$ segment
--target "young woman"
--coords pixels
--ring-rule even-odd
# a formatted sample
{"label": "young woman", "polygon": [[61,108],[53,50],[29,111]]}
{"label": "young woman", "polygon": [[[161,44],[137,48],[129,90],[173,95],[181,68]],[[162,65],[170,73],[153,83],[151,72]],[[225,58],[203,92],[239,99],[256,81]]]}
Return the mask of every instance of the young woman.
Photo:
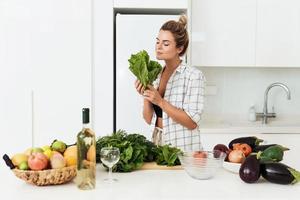
{"label": "young woman", "polygon": [[158,35],[156,43],[156,59],[165,61],[165,65],[162,71],[152,85],[148,85],[147,89],[143,88],[138,79],[135,83],[136,90],[144,97],[143,116],[145,121],[149,124],[153,125],[153,134],[152,138],[154,143],[159,145],[170,144],[185,151],[198,150],[202,150],[199,131],[199,122],[201,118],[201,114],[203,109],[204,97],[204,84],[205,78],[200,70],[185,65],[180,58],[186,52],[189,42],[188,34],[186,28],[187,21],[185,16],[181,16],[178,22],[172,20],[165,23],[161,28]]}

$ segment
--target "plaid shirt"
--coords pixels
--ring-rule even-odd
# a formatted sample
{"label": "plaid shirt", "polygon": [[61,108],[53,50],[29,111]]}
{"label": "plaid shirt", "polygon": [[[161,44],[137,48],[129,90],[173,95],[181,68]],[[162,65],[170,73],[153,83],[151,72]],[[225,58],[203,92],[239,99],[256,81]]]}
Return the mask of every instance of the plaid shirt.
{"label": "plaid shirt", "polygon": [[[205,78],[201,71],[194,67],[188,67],[184,64],[180,64],[173,73],[168,81],[164,95],[164,99],[172,105],[180,109],[184,110],[189,117],[199,126],[204,104],[204,94]],[[200,137],[200,132],[198,127],[193,130],[190,130],[175,121],[165,113],[163,111],[163,135],[162,139],[164,144],[170,144],[183,150],[184,151],[201,150],[202,148]],[[156,89],[158,88],[161,76],[160,74],[153,84]],[[153,129],[155,128],[156,116],[154,113],[151,123]]]}

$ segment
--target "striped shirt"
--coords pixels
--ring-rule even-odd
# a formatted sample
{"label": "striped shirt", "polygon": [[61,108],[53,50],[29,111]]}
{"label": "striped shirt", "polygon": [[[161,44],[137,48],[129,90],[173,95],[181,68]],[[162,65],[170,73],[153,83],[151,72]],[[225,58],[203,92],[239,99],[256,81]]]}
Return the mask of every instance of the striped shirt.
{"label": "striped shirt", "polygon": [[[204,102],[204,94],[205,78],[201,71],[194,67],[188,67],[184,64],[180,64],[176,69],[168,80],[164,96],[164,99],[172,105],[186,112],[186,113],[198,126],[194,130],[190,130],[175,121],[165,113],[163,111],[163,134],[162,139],[163,144],[169,144],[172,146],[177,147],[184,151],[201,150],[202,148],[200,137],[199,124],[203,110]],[[161,74],[159,74],[158,78],[153,82],[153,86],[157,89],[159,85]],[[155,124],[157,116],[153,114],[151,125],[154,130]]]}

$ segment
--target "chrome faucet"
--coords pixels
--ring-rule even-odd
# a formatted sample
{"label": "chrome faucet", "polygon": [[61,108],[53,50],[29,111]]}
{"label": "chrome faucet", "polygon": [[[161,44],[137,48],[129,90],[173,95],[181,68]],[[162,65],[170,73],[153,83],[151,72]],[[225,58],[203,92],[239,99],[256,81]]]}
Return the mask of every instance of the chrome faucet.
{"label": "chrome faucet", "polygon": [[256,116],[262,118],[262,122],[263,124],[267,124],[268,118],[274,118],[276,117],[276,113],[274,111],[270,113],[268,113],[268,105],[267,107],[268,99],[268,94],[270,89],[276,86],[282,87],[286,92],[287,96],[287,99],[290,100],[291,98],[290,91],[288,87],[285,84],[281,83],[280,83],[276,82],[278,83],[273,83],[267,87],[267,89],[265,91],[264,98],[264,102],[263,113],[256,113]]}

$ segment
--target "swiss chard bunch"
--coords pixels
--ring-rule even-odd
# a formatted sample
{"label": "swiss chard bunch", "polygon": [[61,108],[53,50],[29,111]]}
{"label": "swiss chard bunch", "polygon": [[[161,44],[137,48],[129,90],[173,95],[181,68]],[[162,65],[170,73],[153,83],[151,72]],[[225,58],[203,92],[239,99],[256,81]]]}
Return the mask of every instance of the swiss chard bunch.
{"label": "swiss chard bunch", "polygon": [[132,54],[129,60],[128,60],[130,65],[129,67],[130,71],[134,74],[141,83],[146,88],[148,84],[152,84],[154,80],[155,80],[162,69],[162,66],[156,61],[150,60],[148,53],[144,49],[136,54]]}

